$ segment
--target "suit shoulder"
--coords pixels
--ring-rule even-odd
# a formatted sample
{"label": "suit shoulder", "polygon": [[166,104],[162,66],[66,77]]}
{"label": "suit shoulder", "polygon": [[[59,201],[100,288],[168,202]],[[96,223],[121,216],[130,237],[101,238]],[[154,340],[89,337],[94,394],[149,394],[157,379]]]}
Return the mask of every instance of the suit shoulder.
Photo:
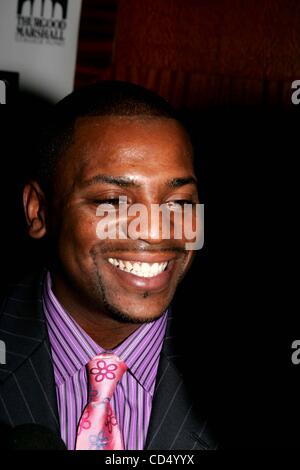
{"label": "suit shoulder", "polygon": [[15,282],[6,282],[1,283],[0,288],[0,313],[4,313],[3,312],[7,303],[11,299],[18,300],[22,301],[39,299],[41,296],[41,289],[46,271],[43,267],[41,270],[28,273],[28,274],[19,280]]}

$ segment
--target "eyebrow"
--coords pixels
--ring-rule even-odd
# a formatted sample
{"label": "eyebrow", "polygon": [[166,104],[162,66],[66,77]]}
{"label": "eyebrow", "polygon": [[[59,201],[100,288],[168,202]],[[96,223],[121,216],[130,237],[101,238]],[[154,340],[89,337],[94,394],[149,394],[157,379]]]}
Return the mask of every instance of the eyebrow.
{"label": "eyebrow", "polygon": [[[138,183],[134,177],[119,176],[115,176],[100,174],[98,174],[87,180],[82,183],[84,187],[93,185],[98,183],[102,183],[119,186],[120,187],[141,187],[141,183]],[[191,184],[197,185],[197,179],[193,176],[187,176],[189,177],[176,178],[169,180],[165,184],[171,188],[179,188],[186,185]]]}
{"label": "eyebrow", "polygon": [[178,188],[184,186],[184,185],[193,184],[197,186],[197,179],[193,176],[187,176],[189,177],[177,178],[173,179],[167,182],[169,183],[166,184],[172,188]]}
{"label": "eyebrow", "polygon": [[114,176],[99,174],[91,178],[84,182],[83,181],[83,186],[90,186],[99,183],[104,183],[109,184],[116,185],[120,187],[139,187],[140,185],[135,180],[135,178],[131,177],[118,176]]}

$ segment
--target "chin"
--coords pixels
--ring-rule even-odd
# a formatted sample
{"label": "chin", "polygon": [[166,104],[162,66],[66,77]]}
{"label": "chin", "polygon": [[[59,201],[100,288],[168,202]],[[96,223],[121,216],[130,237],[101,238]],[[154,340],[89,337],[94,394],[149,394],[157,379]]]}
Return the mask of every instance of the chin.
{"label": "chin", "polygon": [[117,290],[112,294],[113,289],[106,288],[106,284],[103,283],[100,275],[98,274],[95,292],[98,296],[98,301],[101,300],[102,307],[106,313],[106,315],[121,323],[140,324],[153,322],[161,317],[168,308],[172,298],[172,291],[165,292],[164,297],[160,294],[155,295],[149,291],[145,291],[134,295],[126,295],[117,291]]}
{"label": "chin", "polygon": [[122,323],[139,324],[149,323],[154,321],[160,318],[164,314],[168,307],[163,308],[159,310],[155,309],[149,312],[148,308],[145,312],[145,309],[139,309],[135,312],[131,311],[129,312],[115,306],[111,304],[106,303],[106,307],[107,313],[110,317]]}

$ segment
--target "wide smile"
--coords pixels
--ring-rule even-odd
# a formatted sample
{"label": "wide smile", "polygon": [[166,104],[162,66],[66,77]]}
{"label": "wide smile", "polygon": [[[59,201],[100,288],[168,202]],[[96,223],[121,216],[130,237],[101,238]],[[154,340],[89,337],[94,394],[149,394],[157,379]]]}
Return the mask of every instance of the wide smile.
{"label": "wide smile", "polygon": [[147,262],[145,260],[117,258],[113,258],[111,257],[107,259],[109,265],[113,272],[123,284],[125,283],[126,287],[147,291],[160,291],[164,289],[169,285],[176,262],[174,256],[167,259],[160,259]]}
{"label": "wide smile", "polygon": [[167,269],[168,261],[160,263],[156,262],[154,263],[150,263],[135,261],[130,262],[125,260],[114,258],[108,258],[108,262],[122,271],[133,274],[133,275],[145,278],[149,278],[154,277],[160,274]]}

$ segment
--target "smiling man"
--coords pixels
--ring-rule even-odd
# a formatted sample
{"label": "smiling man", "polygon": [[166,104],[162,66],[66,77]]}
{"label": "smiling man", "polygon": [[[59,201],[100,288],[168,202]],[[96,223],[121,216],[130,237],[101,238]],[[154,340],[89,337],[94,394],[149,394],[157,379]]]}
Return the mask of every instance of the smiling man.
{"label": "smiling man", "polygon": [[[1,322],[2,335],[8,350],[7,364],[1,368],[0,405],[1,421],[14,426],[26,423],[39,423],[60,434],[68,449],[118,450],[165,449],[192,449],[215,448],[216,443],[203,416],[206,411],[194,407],[185,382],[177,365],[170,305],[178,285],[191,265],[195,252],[186,248],[187,238],[175,236],[175,213],[186,204],[193,208],[199,203],[191,142],[187,133],[171,107],[163,99],[140,87],[123,82],[104,82],[73,93],[57,105],[41,138],[35,174],[25,187],[23,200],[29,235],[36,239],[46,238],[48,256],[43,271],[14,287],[5,301]],[[142,206],[149,215],[154,205],[163,205],[169,211],[170,237],[163,237],[161,219],[155,222],[147,216],[146,224],[139,223],[134,237],[99,237],[99,207],[111,208],[116,215],[115,223],[120,229],[135,218],[130,214],[123,217],[120,202],[124,198],[129,208],[136,204]],[[194,360],[194,384],[198,382],[197,359]]]}

